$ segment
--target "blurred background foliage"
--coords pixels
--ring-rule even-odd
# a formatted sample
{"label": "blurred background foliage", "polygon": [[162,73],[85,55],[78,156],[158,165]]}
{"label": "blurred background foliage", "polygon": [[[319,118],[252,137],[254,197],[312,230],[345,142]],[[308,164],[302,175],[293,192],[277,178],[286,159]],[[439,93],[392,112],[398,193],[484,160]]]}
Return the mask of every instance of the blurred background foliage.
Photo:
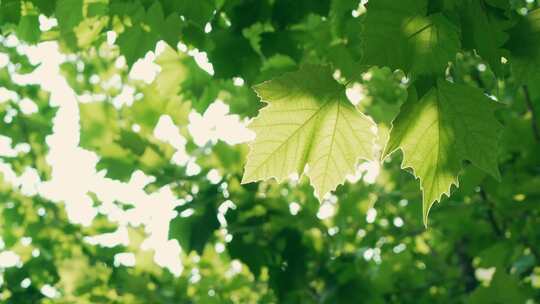
{"label": "blurred background foliage", "polygon": [[[332,65],[339,80],[349,83],[350,99],[377,122],[383,146],[392,120],[407,97],[408,78],[402,72],[376,67],[368,69],[360,64],[362,38],[359,34],[366,7],[357,0],[201,0],[197,1],[147,0],[0,0],[0,133],[10,152],[0,152],[2,171],[0,181],[0,303],[540,303],[540,135],[536,118],[540,110],[540,67],[519,57],[514,64],[494,64],[471,49],[458,54],[447,70],[454,81],[479,87],[502,103],[497,115],[505,127],[500,152],[501,183],[472,166],[467,165],[452,196],[434,207],[428,230],[421,222],[421,195],[414,177],[401,171],[399,154],[381,164],[360,165],[359,173],[319,204],[304,178],[279,185],[272,181],[240,185],[247,145],[214,138],[202,142],[193,135],[192,123],[219,99],[241,123],[255,116],[262,105],[249,87],[307,63]],[[141,172],[153,178],[143,188],[149,195],[168,188],[177,199],[171,219],[164,215],[161,221],[169,221],[167,237],[180,245],[181,272],[175,272],[153,261],[158,252],[141,246],[150,233],[145,224],[121,223],[105,211],[99,195],[89,193],[97,213],[89,225],[71,222],[63,202],[47,198],[15,177],[33,174],[43,183],[51,178],[48,136],[54,133],[54,119],[60,105],[51,102],[50,92],[37,84],[24,84],[13,76],[30,74],[40,67],[29,61],[22,46],[48,41],[56,42],[66,56],[59,69],[77,97],[80,116],[80,146],[99,155],[95,170],[109,179],[125,183]],[[538,8],[538,1],[510,1],[482,0],[488,12],[508,22],[508,28],[524,33],[523,14]],[[129,76],[133,68],[150,51],[159,67],[156,77],[148,81]],[[455,8],[467,0],[430,0],[430,11],[465,20]],[[129,241],[107,246],[90,242],[92,237],[120,230],[126,229]],[[175,126],[180,140],[166,140],[155,131],[164,118]],[[512,34],[507,46],[519,55],[520,35]],[[134,207],[127,202],[112,202],[125,213]],[[200,63],[204,53],[211,65]],[[118,262],[127,255],[130,262]]]}

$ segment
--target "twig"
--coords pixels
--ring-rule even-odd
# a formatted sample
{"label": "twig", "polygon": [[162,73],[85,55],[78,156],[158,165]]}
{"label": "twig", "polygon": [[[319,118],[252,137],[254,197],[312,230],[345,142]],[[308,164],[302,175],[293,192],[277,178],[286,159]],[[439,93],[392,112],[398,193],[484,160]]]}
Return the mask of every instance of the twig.
{"label": "twig", "polygon": [[531,121],[533,132],[535,139],[535,140],[540,142],[540,130],[538,129],[536,112],[535,111],[534,106],[531,99],[527,85],[523,85],[522,90],[523,88],[524,95],[528,110],[531,112],[532,117]]}
{"label": "twig", "polygon": [[465,292],[467,293],[471,292],[478,286],[478,282],[475,276],[475,270],[472,264],[472,259],[467,253],[466,246],[467,248],[467,241],[464,239],[460,239],[456,244],[455,248],[461,270],[463,276],[465,287]]}
{"label": "twig", "polygon": [[492,202],[488,200],[487,194],[483,188],[480,188],[480,189],[479,193],[483,201],[488,204],[489,209],[488,207],[487,213],[488,219],[495,233],[498,237],[502,237],[504,236],[503,231],[497,221],[494,214],[493,207],[494,207]]}

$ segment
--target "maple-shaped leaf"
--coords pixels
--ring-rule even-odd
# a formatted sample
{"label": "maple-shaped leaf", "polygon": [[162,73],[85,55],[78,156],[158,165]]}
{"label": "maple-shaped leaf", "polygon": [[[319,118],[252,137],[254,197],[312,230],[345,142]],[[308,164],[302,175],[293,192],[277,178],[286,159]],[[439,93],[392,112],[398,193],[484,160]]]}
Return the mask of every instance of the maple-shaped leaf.
{"label": "maple-shaped leaf", "polygon": [[463,160],[467,160],[499,180],[500,174],[498,169],[497,154],[498,140],[502,127],[493,114],[497,104],[488,98],[479,89],[464,85],[451,83],[443,80],[439,80],[436,87],[431,89],[419,100],[415,90],[411,89],[409,98],[394,121],[389,140],[383,153],[383,158],[398,149],[402,149],[403,155],[402,168],[412,168],[415,176],[420,179],[420,184],[423,194],[423,221],[427,225],[429,210],[433,204],[441,199],[443,194],[450,195],[451,185],[458,185],[458,175],[461,169]]}
{"label": "maple-shaped leaf", "polygon": [[179,40],[182,25],[180,17],[174,13],[166,17],[165,16],[160,2],[156,2],[146,10],[141,5],[133,12],[131,17],[134,21],[132,26],[126,26],[126,29],[118,37],[118,44],[121,52],[126,58],[127,63],[130,67],[139,59],[144,57],[148,51],[153,51],[156,44],[160,39],[165,41],[171,46],[175,47]]}
{"label": "maple-shaped leaf", "polygon": [[435,74],[444,72],[448,62],[452,60],[460,49],[460,37],[458,29],[443,15],[439,13],[427,16],[427,0],[405,0],[401,1],[389,0],[376,0],[369,2],[363,29],[363,64],[370,65],[386,66],[417,74]]}
{"label": "maple-shaped leaf", "polygon": [[373,148],[375,139],[373,131],[374,124],[372,120],[357,110],[346,98],[345,87],[335,81],[329,68],[318,66],[305,66],[300,71],[289,73],[253,87],[262,101],[268,103],[249,126],[256,134],[256,139],[251,145],[242,182],[245,183],[272,178],[281,181],[294,173],[301,175],[308,164],[309,169],[306,173],[315,189],[316,195],[319,199],[345,181],[346,175],[354,173],[356,164],[360,158],[370,160],[374,158]]}

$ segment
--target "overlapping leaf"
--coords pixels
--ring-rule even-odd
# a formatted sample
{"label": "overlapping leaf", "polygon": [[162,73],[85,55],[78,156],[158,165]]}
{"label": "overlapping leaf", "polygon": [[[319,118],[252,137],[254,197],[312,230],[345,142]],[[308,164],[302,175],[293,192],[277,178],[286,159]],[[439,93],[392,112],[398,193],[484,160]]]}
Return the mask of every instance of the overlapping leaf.
{"label": "overlapping leaf", "polygon": [[508,35],[504,31],[508,25],[508,20],[504,19],[493,12],[494,10],[487,6],[483,5],[481,1],[465,1],[464,5],[461,11],[463,15],[462,22],[463,29],[471,29],[463,32],[464,42],[464,46],[475,49],[482,58],[487,61],[493,70],[498,74],[502,74],[502,68],[501,57],[506,56],[506,53],[502,47],[508,39]]}
{"label": "overlapping leaf", "polygon": [[369,2],[363,33],[364,40],[363,45],[363,63],[370,65],[386,66],[396,69],[401,69],[406,72],[412,72],[418,74],[430,74],[443,72],[448,62],[452,60],[460,48],[460,40],[458,28],[443,15],[439,13],[427,16],[427,0],[409,0],[403,1],[379,0]]}
{"label": "overlapping leaf", "polygon": [[175,14],[165,15],[159,2],[156,2],[146,11],[143,6],[139,6],[131,17],[133,20],[132,26],[128,26],[122,34],[118,38],[118,44],[122,53],[126,58],[127,62],[130,66],[138,59],[143,57],[149,51],[153,50],[156,44],[160,39],[164,40],[172,46],[176,46],[180,37],[181,23],[179,15]]}
{"label": "overlapping leaf", "polygon": [[409,98],[394,121],[389,140],[383,154],[383,158],[400,148],[403,152],[403,167],[413,168],[414,175],[420,179],[420,183],[423,194],[423,214],[424,222],[427,226],[429,210],[434,203],[440,200],[443,194],[450,195],[451,185],[458,185],[458,177],[464,160],[468,160],[481,169],[498,179],[500,178],[497,159],[497,146],[501,125],[495,118],[493,114],[496,104],[487,97],[479,90],[475,88],[439,80],[436,87],[429,90],[419,101],[413,88]]}
{"label": "overlapping leaf", "polygon": [[527,83],[529,79],[533,78],[536,76],[540,75],[540,9],[537,9],[520,18],[518,23],[510,32],[510,38],[506,46],[511,52],[512,67],[514,75],[518,83]]}

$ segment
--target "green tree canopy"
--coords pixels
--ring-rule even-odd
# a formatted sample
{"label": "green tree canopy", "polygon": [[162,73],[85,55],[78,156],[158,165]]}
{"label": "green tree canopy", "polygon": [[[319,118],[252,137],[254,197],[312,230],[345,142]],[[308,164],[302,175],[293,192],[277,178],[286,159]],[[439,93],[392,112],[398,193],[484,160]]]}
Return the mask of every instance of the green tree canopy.
{"label": "green tree canopy", "polygon": [[533,0],[177,0],[0,0],[0,303],[540,303],[540,2]]}

